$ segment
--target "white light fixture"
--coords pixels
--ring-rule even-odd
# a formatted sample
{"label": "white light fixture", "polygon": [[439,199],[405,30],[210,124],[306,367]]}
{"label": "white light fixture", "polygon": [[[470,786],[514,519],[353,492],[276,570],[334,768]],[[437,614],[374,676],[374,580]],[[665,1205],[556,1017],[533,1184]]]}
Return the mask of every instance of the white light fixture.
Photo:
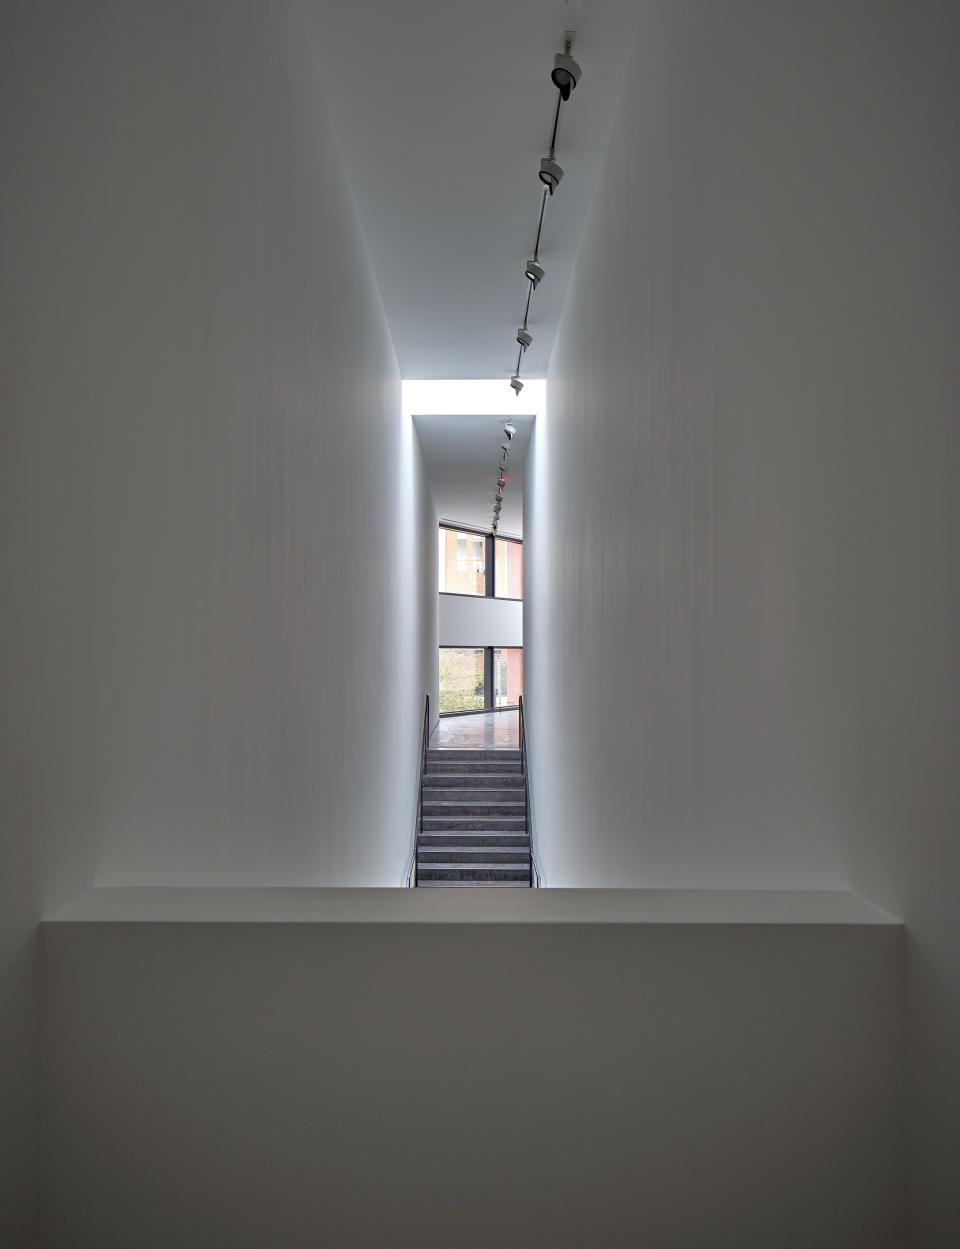
{"label": "white light fixture", "polygon": [[541,159],[539,179],[547,188],[551,197],[562,179],[564,172],[561,166],[551,158],[546,157]]}
{"label": "white light fixture", "polygon": [[504,427],[504,432],[508,440],[512,440],[517,431],[515,426],[509,421],[507,421]]}
{"label": "white light fixture", "polygon": [[525,269],[525,275],[530,282],[535,290],[539,285],[545,275],[545,270],[536,259],[531,258],[526,262]]}
{"label": "white light fixture", "polygon": [[516,339],[524,352],[532,345],[533,337],[525,327],[520,327],[517,332]]}
{"label": "white light fixture", "polygon": [[524,389],[524,384],[516,374],[510,379],[510,384],[519,398],[520,392]]}
{"label": "white light fixture", "polygon": [[572,36],[568,35],[565,40],[564,51],[555,55],[551,79],[553,83],[559,90],[562,100],[566,102],[577,85],[582,75],[581,67],[570,55],[572,47]]}

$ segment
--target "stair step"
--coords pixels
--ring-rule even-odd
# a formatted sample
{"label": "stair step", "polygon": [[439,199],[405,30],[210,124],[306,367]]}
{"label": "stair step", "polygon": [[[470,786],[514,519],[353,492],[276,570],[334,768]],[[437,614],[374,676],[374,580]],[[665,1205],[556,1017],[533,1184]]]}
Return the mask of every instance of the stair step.
{"label": "stair step", "polygon": [[475,776],[451,779],[443,776],[435,777],[423,776],[423,793],[450,793],[455,798],[462,798],[465,794],[478,793],[482,802],[498,802],[497,793],[507,794],[503,802],[523,802],[523,776],[498,776],[495,772],[490,777],[478,772]]}
{"label": "stair step", "polygon": [[494,861],[490,859],[479,858],[467,862],[455,861],[432,860],[428,863],[420,865],[429,867],[431,870],[468,868],[472,870],[484,869],[497,872],[510,871],[522,871],[529,870],[529,855],[526,859],[508,859]]}
{"label": "stair step", "polygon": [[525,806],[523,802],[479,801],[481,802],[424,800],[423,807],[424,817],[449,815],[462,816],[471,815],[495,817],[500,816],[525,816]]}
{"label": "stair step", "polygon": [[500,881],[462,880],[418,880],[419,887],[424,888],[490,888],[513,889],[530,889],[530,882],[509,880]]}
{"label": "stair step", "polygon": [[444,775],[489,774],[522,775],[520,761],[466,760],[441,760],[429,759],[426,764],[424,775]]}
{"label": "stair step", "polygon": [[430,748],[427,753],[429,761],[456,761],[460,760],[477,762],[482,761],[501,761],[519,762],[521,758],[521,752],[517,749],[458,749]]}
{"label": "stair step", "polygon": [[516,816],[500,815],[493,816],[475,815],[446,815],[424,816],[422,822],[423,832],[485,831],[526,832],[526,822],[524,814]]}
{"label": "stair step", "polygon": [[486,788],[475,789],[461,788],[450,788],[430,786],[423,789],[423,803],[445,802],[450,803],[508,803],[524,807],[525,799],[523,788],[504,789]]}
{"label": "stair step", "polygon": [[477,863],[467,866],[456,864],[419,864],[417,870],[418,881],[439,880],[470,880],[483,881],[517,880],[526,881],[530,879],[530,865],[522,863],[516,864],[496,864]]}
{"label": "stair step", "polygon": [[424,787],[451,789],[506,789],[522,793],[524,788],[523,774],[519,772],[463,773],[448,773],[444,772],[434,773],[427,771],[424,775]]}
{"label": "stair step", "polygon": [[512,848],[521,852],[529,849],[529,838],[525,831],[517,832],[479,831],[463,831],[439,830],[435,832],[425,832],[418,838],[418,849],[431,849],[444,846]]}
{"label": "stair step", "polygon": [[450,862],[463,863],[492,862],[528,862],[530,857],[529,849],[514,846],[500,847],[481,846],[477,847],[458,847],[446,845],[437,847],[419,847],[418,852],[418,860],[421,864]]}

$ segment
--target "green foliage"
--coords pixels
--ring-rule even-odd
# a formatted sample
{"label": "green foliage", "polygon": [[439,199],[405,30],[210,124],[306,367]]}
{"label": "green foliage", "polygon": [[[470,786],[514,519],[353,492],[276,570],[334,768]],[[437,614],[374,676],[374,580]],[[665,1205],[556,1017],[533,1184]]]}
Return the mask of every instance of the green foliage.
{"label": "green foliage", "polygon": [[440,650],[440,709],[442,713],[482,710],[484,706],[483,652],[474,648],[445,648]]}

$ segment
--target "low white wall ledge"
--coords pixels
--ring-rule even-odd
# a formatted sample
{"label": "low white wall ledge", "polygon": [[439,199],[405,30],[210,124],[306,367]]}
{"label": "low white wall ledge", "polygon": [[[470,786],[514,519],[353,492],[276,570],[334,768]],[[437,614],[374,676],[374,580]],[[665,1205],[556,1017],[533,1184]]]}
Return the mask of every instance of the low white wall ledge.
{"label": "low white wall ledge", "polygon": [[93,889],[44,919],[48,924],[97,923],[457,924],[593,924],[898,925],[900,920],[853,891],[605,889],[479,890],[425,890],[390,888],[240,887],[202,888],[164,887],[106,887]]}

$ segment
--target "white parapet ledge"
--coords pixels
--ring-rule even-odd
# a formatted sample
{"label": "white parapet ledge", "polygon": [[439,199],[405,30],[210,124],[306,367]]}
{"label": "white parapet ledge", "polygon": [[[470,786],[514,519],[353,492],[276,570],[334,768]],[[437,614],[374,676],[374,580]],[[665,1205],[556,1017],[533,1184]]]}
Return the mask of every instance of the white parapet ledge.
{"label": "white parapet ledge", "polygon": [[855,892],[810,890],[544,889],[540,890],[271,887],[261,888],[106,887],[93,889],[44,919],[46,923],[331,924],[600,924],[831,925],[888,926],[902,922]]}

